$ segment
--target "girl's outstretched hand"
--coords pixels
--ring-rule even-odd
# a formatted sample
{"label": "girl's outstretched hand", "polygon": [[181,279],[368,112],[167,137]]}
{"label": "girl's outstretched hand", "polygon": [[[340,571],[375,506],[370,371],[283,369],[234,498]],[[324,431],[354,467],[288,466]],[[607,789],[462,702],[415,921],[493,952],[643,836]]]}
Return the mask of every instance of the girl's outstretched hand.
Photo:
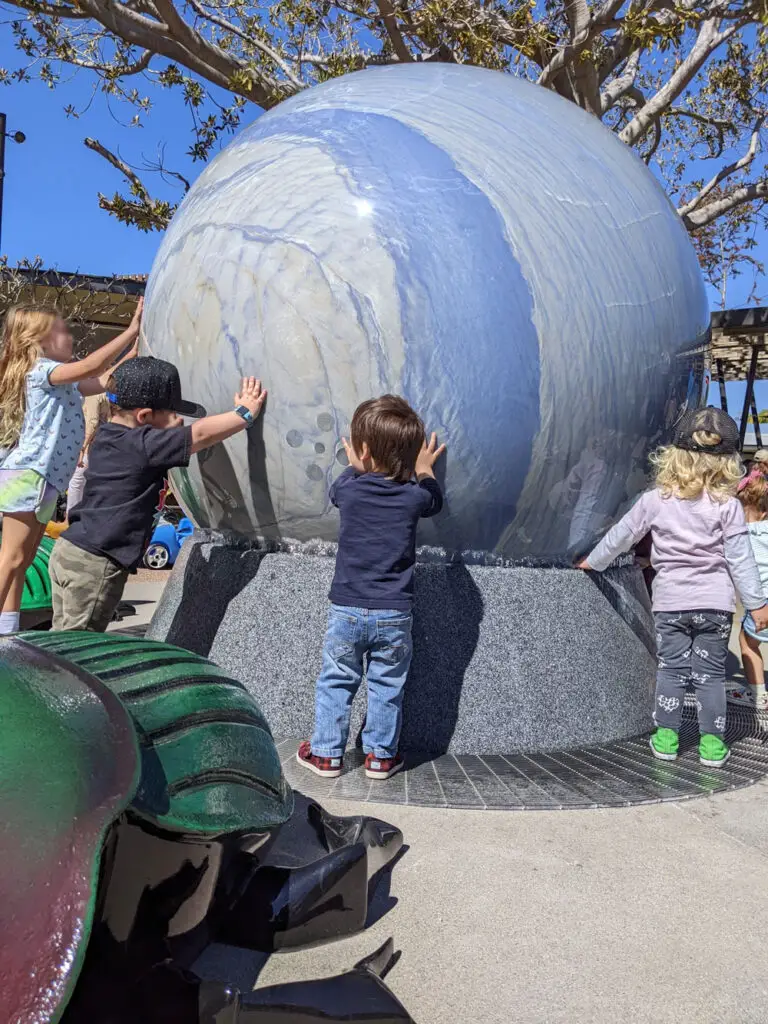
{"label": "girl's outstretched hand", "polygon": [[583,559],[576,563],[575,568],[586,571],[592,571],[592,567],[591,567],[586,559]]}
{"label": "girl's outstretched hand", "polygon": [[138,334],[140,328],[144,305],[144,299],[142,295],[138,301],[131,321],[130,328]]}
{"label": "girl's outstretched hand", "polygon": [[124,356],[121,362],[137,357],[139,353],[141,320],[143,312],[144,302],[144,298],[140,296],[127,332],[134,339],[131,347]]}

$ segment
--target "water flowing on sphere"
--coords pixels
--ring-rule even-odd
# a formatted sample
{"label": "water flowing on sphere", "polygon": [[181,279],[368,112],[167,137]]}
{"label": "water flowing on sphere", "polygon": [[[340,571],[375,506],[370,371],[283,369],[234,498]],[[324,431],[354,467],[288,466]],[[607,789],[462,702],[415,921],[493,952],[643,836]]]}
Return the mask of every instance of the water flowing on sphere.
{"label": "water flowing on sphere", "polygon": [[199,524],[277,540],[335,540],[339,520],[328,500],[328,485],[344,464],[340,441],[360,400],[387,392],[403,394],[450,447],[445,464],[446,509],[421,527],[420,542],[440,551],[562,563],[589,544],[644,486],[648,447],[665,438],[685,405],[700,401],[709,315],[697,260],[682,224],[650,170],[602,124],[556,94],[503,73],[453,65],[415,64],[363,71],[308,89],[255,120],[205,169],[174,217],[157,256],[148,286],[145,331],[151,353],[177,363],[186,395],[214,412],[228,410],[240,375],[261,376],[270,392],[262,425],[197,458],[175,481],[178,494]]}

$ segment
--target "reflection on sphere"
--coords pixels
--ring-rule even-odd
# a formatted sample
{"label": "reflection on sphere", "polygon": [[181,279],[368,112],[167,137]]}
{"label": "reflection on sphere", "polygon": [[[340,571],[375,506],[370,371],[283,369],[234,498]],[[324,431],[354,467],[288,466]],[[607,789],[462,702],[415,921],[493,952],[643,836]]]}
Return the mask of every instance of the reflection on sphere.
{"label": "reflection on sphere", "polygon": [[176,487],[198,523],[277,540],[335,540],[338,517],[328,501],[328,486],[345,463],[339,442],[359,401],[388,391],[404,395],[450,448],[444,466],[447,507],[441,516],[422,525],[419,543],[447,552],[495,553],[506,558],[562,562],[591,543],[645,485],[646,451],[665,437],[685,404],[700,400],[708,310],[697,261],[684,229],[659,185],[642,162],[595,119],[553,93],[501,73],[460,66],[416,64],[360,72],[308,90],[257,119],[213,161],[190,191],[166,234],[150,278],[145,325],[152,353],[177,363],[187,395],[213,411],[229,409],[238,376],[258,374],[270,391],[263,423],[197,460]]}

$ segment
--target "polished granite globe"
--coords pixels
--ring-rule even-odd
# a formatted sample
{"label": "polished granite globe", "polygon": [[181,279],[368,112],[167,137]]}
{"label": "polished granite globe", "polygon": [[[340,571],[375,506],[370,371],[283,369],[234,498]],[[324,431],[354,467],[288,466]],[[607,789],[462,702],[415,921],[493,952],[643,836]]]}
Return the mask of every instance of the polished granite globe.
{"label": "polished granite globe", "polygon": [[335,540],[339,518],[328,500],[328,486],[346,463],[341,442],[358,402],[388,392],[402,394],[449,447],[440,471],[447,492],[444,511],[420,526],[419,541],[434,556],[563,564],[588,547],[646,484],[646,452],[669,434],[682,409],[701,400],[709,312],[697,261],[684,227],[650,170],[602,124],[556,94],[503,73],[455,65],[415,64],[361,71],[309,89],[258,118],[204,170],[174,217],[156,258],[148,286],[145,331],[149,352],[177,363],[186,396],[215,412],[229,409],[239,376],[258,375],[270,391],[260,425],[199,456],[175,481],[178,495],[198,524],[278,541]]}

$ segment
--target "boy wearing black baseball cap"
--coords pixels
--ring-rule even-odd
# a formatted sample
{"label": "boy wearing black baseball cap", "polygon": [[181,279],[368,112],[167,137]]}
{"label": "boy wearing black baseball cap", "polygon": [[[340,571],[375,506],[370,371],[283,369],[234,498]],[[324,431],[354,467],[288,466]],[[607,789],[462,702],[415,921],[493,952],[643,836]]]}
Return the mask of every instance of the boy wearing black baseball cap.
{"label": "boy wearing black baseball cap", "polygon": [[[151,533],[161,488],[170,468],[188,466],[191,455],[250,427],[260,414],[267,393],[256,378],[243,378],[233,411],[207,417],[202,406],[183,400],[178,371],[172,363],[150,357],[139,357],[116,368],[106,386],[111,418],[98,429],[89,450],[89,463],[82,501],[70,511],[68,529],[56,543],[49,565],[52,588],[54,629],[105,631],[122,596],[127,578],[139,565]],[[192,426],[184,426],[182,416],[197,417]]]}

